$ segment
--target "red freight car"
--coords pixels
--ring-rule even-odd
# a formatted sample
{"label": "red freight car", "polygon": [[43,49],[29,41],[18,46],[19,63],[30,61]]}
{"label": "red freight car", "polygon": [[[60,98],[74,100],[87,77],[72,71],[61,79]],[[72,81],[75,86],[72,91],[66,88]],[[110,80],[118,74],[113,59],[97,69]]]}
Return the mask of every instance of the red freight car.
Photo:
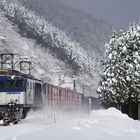
{"label": "red freight car", "polygon": [[46,84],[46,105],[50,107],[72,107],[82,105],[83,99],[82,95],[78,93],[71,90],[60,87],[50,84]]}

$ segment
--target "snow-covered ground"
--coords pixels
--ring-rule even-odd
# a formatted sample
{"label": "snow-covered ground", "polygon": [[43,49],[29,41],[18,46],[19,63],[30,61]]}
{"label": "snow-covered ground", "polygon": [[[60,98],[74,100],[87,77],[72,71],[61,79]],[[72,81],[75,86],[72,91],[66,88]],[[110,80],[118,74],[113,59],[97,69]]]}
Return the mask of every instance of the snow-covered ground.
{"label": "snow-covered ground", "polygon": [[92,111],[92,112],[89,116],[87,115],[68,115],[45,113],[37,112],[35,113],[33,112],[29,114],[26,120],[24,120],[19,124],[14,126],[10,126],[6,127],[2,126],[0,128],[0,140],[139,140],[140,138],[140,123],[139,121],[135,121],[131,119],[126,115],[113,108],[111,108],[107,110],[100,110]]}

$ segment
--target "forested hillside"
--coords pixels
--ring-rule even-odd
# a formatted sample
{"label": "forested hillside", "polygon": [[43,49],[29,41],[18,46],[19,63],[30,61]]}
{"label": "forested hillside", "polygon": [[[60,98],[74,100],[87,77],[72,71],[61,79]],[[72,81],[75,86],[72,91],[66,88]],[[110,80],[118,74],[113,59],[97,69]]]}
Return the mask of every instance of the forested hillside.
{"label": "forested hillside", "polygon": [[[110,35],[111,30],[111,26],[104,21],[99,19],[97,19],[88,14],[87,14],[80,10],[76,10],[64,4],[59,1],[53,0],[19,0],[26,6],[32,10],[36,12],[35,13],[44,17],[50,22],[54,25],[65,31],[67,35],[71,37],[74,41],[75,40],[81,44],[79,45],[91,53],[89,54],[92,55],[92,54],[97,57],[100,58],[104,55],[104,45]],[[92,53],[91,51],[92,49]]]}
{"label": "forested hillside", "polygon": [[[49,18],[51,14],[49,14],[48,18],[42,14],[42,16],[38,14],[33,12],[33,8],[29,8],[29,3],[28,8],[24,1],[25,7],[20,3],[14,0],[12,1],[5,0],[1,0],[0,3],[1,12],[4,17],[8,22],[10,24],[12,24],[12,30],[17,33],[22,37],[32,39],[36,47],[32,49],[30,45],[27,55],[30,56],[30,50],[31,49],[34,55],[37,55],[40,61],[36,66],[36,71],[41,72],[41,75],[45,74],[46,80],[52,81],[52,83],[56,82],[59,85],[70,85],[71,89],[73,85],[73,76],[75,81],[76,79],[77,88],[82,90],[84,85],[87,89],[85,90],[90,91],[91,87],[94,95],[97,88],[99,79],[100,67],[100,61],[103,57],[103,53],[101,53],[99,47],[96,47],[100,44],[96,44],[93,48],[93,45],[86,45],[87,48],[84,48],[84,43],[87,43],[88,41],[84,39],[85,34],[83,37],[83,44],[79,39],[79,43],[76,36],[82,37],[82,33],[78,35],[76,30],[73,29],[68,35],[68,30],[65,31],[57,25],[57,27],[53,20],[52,23]],[[48,59],[45,53],[50,54],[57,62],[63,63],[62,66],[48,62]],[[83,31],[78,29],[82,28],[82,27],[78,28],[80,26],[73,27],[80,31],[84,34],[86,25],[89,22],[86,22],[83,26]],[[9,50],[17,51],[17,53],[21,53],[21,49],[22,50],[26,48],[27,49],[28,44],[18,50],[13,48]],[[48,9],[52,7],[54,1],[51,1]],[[34,49],[41,51],[39,55],[36,51],[36,53],[34,54]],[[52,70],[47,67],[51,66]],[[54,72],[51,73],[50,74],[49,70]],[[76,20],[71,19],[72,22]],[[57,78],[59,80],[53,80]],[[96,24],[99,25],[98,21]],[[53,17],[52,17],[54,19],[58,19]],[[66,23],[63,25],[67,25]],[[76,35],[74,32],[76,31]],[[71,33],[73,32],[73,36]],[[40,66],[41,68],[37,67]],[[39,72],[38,75],[40,76]],[[103,50],[103,48],[100,49]],[[75,25],[77,24],[72,24]],[[97,28],[100,29],[102,28]],[[88,34],[88,29],[87,32]],[[10,44],[11,47],[11,43]]]}

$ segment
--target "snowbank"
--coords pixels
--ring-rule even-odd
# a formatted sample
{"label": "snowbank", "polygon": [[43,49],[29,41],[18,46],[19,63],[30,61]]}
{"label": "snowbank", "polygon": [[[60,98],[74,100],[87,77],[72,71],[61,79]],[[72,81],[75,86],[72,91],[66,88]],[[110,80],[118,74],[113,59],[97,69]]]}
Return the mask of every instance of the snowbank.
{"label": "snowbank", "polygon": [[[84,117],[80,117],[81,115],[75,117],[75,115],[67,116],[63,114],[63,121],[58,121],[58,120],[54,123],[52,120],[50,124],[46,118],[46,120],[44,119],[46,114],[40,113],[37,115],[31,113],[26,120],[22,121],[22,123],[16,126],[0,127],[0,139],[3,140],[119,140],[133,140],[139,140],[140,134],[140,123],[139,121],[135,121],[131,119],[126,115],[123,114],[119,111],[114,108],[110,108],[107,110],[100,110],[92,111],[90,115]],[[57,114],[54,116],[57,117]],[[53,116],[52,119],[53,121]]]}

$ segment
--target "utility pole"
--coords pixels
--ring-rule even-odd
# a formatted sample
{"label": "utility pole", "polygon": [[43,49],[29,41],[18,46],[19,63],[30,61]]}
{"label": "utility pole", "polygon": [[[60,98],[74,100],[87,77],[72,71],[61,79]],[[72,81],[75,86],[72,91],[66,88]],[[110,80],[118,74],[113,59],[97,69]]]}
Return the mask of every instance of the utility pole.
{"label": "utility pole", "polygon": [[73,74],[73,89],[76,93],[76,79],[77,81],[76,71],[74,76]]}
{"label": "utility pole", "polygon": [[85,85],[83,83],[83,95],[85,95]]}
{"label": "utility pole", "polygon": [[92,102],[90,96],[88,100],[89,102],[89,115],[91,112],[91,104]]}
{"label": "utility pole", "polygon": [[73,89],[75,93],[76,91],[76,80],[73,80]]}
{"label": "utility pole", "polygon": [[76,83],[78,79],[77,74],[77,72],[78,71],[74,70],[73,81],[73,89],[76,93]]}

